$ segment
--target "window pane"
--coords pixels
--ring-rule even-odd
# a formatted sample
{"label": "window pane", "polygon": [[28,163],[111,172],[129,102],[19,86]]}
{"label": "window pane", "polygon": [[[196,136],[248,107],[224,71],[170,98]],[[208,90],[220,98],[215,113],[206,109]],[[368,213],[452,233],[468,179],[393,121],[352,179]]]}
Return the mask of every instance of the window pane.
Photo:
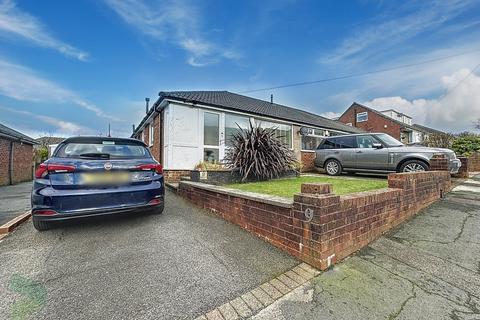
{"label": "window pane", "polygon": [[219,115],[214,113],[205,112],[204,115],[204,145],[212,145],[216,146],[219,145]]}
{"label": "window pane", "polygon": [[357,119],[357,122],[363,122],[368,120],[368,112],[361,112],[356,115]]}
{"label": "window pane", "polygon": [[302,136],[302,150],[316,150],[323,138],[314,136]]}
{"label": "window pane", "polygon": [[355,141],[354,137],[337,137],[336,139],[335,137],[336,147],[339,148],[354,148],[355,146]]}
{"label": "window pane", "polygon": [[219,162],[219,149],[207,148],[205,148],[204,151],[204,161],[214,163]]}
{"label": "window pane", "polygon": [[289,147],[291,148],[292,146],[292,129],[291,125],[287,125],[278,123],[259,120],[257,120],[258,125],[262,128],[274,128],[276,137],[280,139],[283,142]]}
{"label": "window pane", "polygon": [[357,136],[357,147],[360,148],[373,148],[373,144],[375,143],[379,143],[378,141],[371,136],[367,135],[368,136]]}
{"label": "window pane", "polygon": [[249,119],[248,117],[238,116],[230,114],[226,114],[225,117],[225,134],[226,140],[225,142],[227,147],[231,147],[232,145],[231,138],[234,133],[238,132],[239,128],[239,126],[244,130],[248,130],[249,128]]}

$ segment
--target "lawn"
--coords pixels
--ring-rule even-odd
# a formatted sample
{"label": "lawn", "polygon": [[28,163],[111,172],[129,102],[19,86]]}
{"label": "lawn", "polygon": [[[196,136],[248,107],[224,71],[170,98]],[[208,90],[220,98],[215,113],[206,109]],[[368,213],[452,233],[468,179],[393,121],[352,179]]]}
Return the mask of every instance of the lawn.
{"label": "lawn", "polygon": [[327,183],[332,184],[334,193],[338,195],[371,190],[385,188],[388,186],[387,180],[383,179],[340,177],[304,176],[299,177],[266,181],[264,182],[242,183],[225,185],[225,187],[246,191],[278,196],[286,198],[293,198],[293,195],[300,192],[302,183]]}

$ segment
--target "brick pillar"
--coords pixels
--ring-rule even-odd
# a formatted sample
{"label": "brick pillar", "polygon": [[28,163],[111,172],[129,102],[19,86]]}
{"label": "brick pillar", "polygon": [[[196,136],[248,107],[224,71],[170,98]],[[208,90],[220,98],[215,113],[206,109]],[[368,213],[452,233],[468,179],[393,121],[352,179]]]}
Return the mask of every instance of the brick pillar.
{"label": "brick pillar", "polygon": [[430,160],[430,170],[433,171],[449,171],[448,166],[448,160],[445,155],[434,155]]}
{"label": "brick pillar", "polygon": [[461,166],[458,173],[454,175],[454,177],[461,178],[468,178],[469,176],[469,159],[466,157],[458,157],[458,158],[461,162]]}

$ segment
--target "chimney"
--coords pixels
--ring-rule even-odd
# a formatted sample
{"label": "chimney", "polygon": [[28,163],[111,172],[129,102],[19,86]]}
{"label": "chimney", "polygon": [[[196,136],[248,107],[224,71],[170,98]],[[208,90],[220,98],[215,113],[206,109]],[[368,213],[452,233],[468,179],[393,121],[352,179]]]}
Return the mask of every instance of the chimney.
{"label": "chimney", "polygon": [[149,109],[149,104],[150,98],[145,98],[146,104],[146,113],[148,113]]}
{"label": "chimney", "polygon": [[132,124],[132,132],[135,132],[135,124]]}
{"label": "chimney", "polygon": [[273,94],[271,94],[270,101],[271,104],[273,104]]}

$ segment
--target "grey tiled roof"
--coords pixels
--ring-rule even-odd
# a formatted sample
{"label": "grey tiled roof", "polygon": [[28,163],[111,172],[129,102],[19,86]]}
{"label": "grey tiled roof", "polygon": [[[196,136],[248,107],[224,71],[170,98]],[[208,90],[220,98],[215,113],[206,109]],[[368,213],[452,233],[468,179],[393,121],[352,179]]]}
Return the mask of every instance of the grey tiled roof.
{"label": "grey tiled roof", "polygon": [[173,91],[171,92],[160,92],[160,101],[164,99],[170,99],[185,102],[201,104],[218,107],[225,109],[274,118],[311,126],[342,131],[352,133],[365,132],[358,128],[352,127],[336,121],[305,111],[279,104],[225,91]]}
{"label": "grey tiled roof", "polygon": [[432,134],[436,134],[434,133],[441,134],[445,132],[439,130],[428,127],[421,125],[417,124],[413,124],[413,126],[412,126],[415,130]]}
{"label": "grey tiled roof", "polygon": [[2,124],[0,124],[0,136],[3,136],[13,140],[20,140],[29,144],[36,144],[35,140],[32,138],[17,131],[6,126]]}

